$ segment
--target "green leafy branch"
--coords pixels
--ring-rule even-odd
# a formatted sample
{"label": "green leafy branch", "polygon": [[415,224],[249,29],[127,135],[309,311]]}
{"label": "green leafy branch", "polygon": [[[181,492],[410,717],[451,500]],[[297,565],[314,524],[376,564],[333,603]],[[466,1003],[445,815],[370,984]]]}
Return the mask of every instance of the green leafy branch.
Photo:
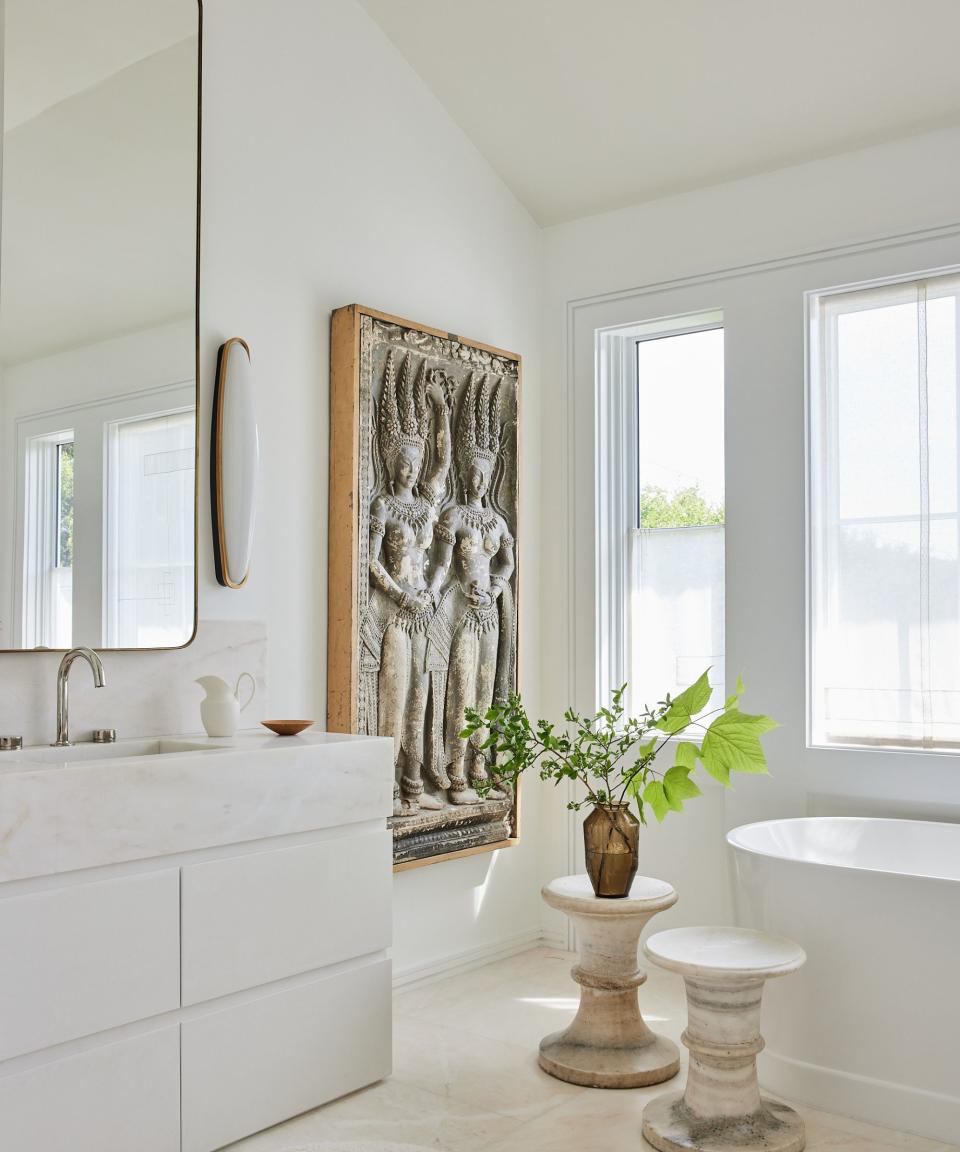
{"label": "green leafy branch", "polygon": [[[721,707],[705,713],[712,693],[708,670],[693,684],[673,699],[669,694],[652,708],[646,706],[638,716],[627,716],[624,701],[626,684],[614,691],[610,705],[587,717],[570,708],[563,714],[567,726],[558,730],[553,723],[542,719],[532,724],[519,696],[512,695],[506,704],[495,704],[483,714],[468,707],[462,740],[480,733],[496,767],[491,782],[477,784],[481,795],[499,782],[514,786],[522,773],[537,765],[542,780],[579,782],[586,791],[586,800],[569,802],[568,807],[577,811],[585,803],[598,806],[635,802],[640,820],[646,824],[645,807],[649,807],[659,822],[671,811],[681,812],[684,802],[702,794],[692,776],[699,762],[708,774],[729,788],[732,772],[766,773],[768,768],[760,737],[778,725],[767,716],[742,713],[738,705],[745,688],[741,680]],[[655,762],[667,748],[675,761],[663,771]],[[676,739],[692,732],[697,739]]]}

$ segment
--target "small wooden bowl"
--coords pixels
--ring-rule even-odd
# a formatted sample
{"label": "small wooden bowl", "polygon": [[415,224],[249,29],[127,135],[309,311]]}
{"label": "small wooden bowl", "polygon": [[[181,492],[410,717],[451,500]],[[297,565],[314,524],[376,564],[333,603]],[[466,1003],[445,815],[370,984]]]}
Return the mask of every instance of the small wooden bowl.
{"label": "small wooden bowl", "polygon": [[293,736],[302,732],[313,725],[314,721],[306,720],[272,720],[270,721],[261,721],[262,725],[279,736]]}

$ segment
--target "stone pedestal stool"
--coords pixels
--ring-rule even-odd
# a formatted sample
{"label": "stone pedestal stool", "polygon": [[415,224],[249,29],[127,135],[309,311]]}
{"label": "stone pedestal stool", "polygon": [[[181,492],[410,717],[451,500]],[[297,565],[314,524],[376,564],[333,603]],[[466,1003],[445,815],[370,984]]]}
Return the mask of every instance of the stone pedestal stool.
{"label": "stone pedestal stool", "polygon": [[730,928],[686,928],[662,932],[648,939],[644,951],[656,965],[682,974],[687,989],[688,1023],[682,1039],[690,1054],[686,1091],[661,1095],[644,1108],[643,1135],[659,1152],[760,1152],[799,1152],[806,1145],[803,1121],[790,1107],[760,1096],[755,1058],[765,1045],[759,1029],[762,992],[765,980],[795,971],[806,961],[804,950],[790,940],[750,930]]}
{"label": "stone pedestal stool", "polygon": [[580,1005],[575,1019],[567,1029],[547,1036],[540,1044],[539,1065],[548,1073],[569,1083],[598,1088],[628,1088],[660,1083],[674,1076],[679,1070],[679,1053],[674,1043],[650,1031],[640,1012],[637,989],[648,978],[638,963],[639,936],[647,922],[659,911],[670,907],[678,900],[675,890],[663,881],[637,876],[627,898],[596,898],[586,874],[556,879],[541,890],[545,903],[568,914],[577,929],[580,961],[572,970],[572,977],[580,986]]}

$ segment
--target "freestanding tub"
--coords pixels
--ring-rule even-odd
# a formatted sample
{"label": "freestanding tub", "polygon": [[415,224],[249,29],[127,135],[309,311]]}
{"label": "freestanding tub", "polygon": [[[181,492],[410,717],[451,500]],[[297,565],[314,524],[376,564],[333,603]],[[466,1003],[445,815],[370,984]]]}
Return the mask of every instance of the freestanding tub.
{"label": "freestanding tub", "polygon": [[960,825],[907,820],[820,817],[763,822],[734,829],[726,836],[734,854],[737,878],[736,907],[741,924],[793,938],[807,950],[808,964],[788,981],[774,982],[766,992],[762,1027],[768,1045],[760,1060],[760,1082],[771,1091],[817,1107],[953,1143],[960,1139]]}

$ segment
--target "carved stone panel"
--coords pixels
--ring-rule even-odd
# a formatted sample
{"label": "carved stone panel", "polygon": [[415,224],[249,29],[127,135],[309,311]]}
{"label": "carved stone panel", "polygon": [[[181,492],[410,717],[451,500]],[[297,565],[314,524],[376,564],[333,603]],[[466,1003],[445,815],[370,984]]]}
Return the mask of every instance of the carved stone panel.
{"label": "carved stone panel", "polygon": [[517,689],[517,589],[519,357],[354,305],[334,312],[332,327],[330,546],[330,594],[328,666],[328,723],[331,729],[390,737],[394,746],[394,863],[406,865],[503,844],[516,836],[516,798],[498,781],[480,732],[468,742],[460,738],[466,707],[484,711]]}

